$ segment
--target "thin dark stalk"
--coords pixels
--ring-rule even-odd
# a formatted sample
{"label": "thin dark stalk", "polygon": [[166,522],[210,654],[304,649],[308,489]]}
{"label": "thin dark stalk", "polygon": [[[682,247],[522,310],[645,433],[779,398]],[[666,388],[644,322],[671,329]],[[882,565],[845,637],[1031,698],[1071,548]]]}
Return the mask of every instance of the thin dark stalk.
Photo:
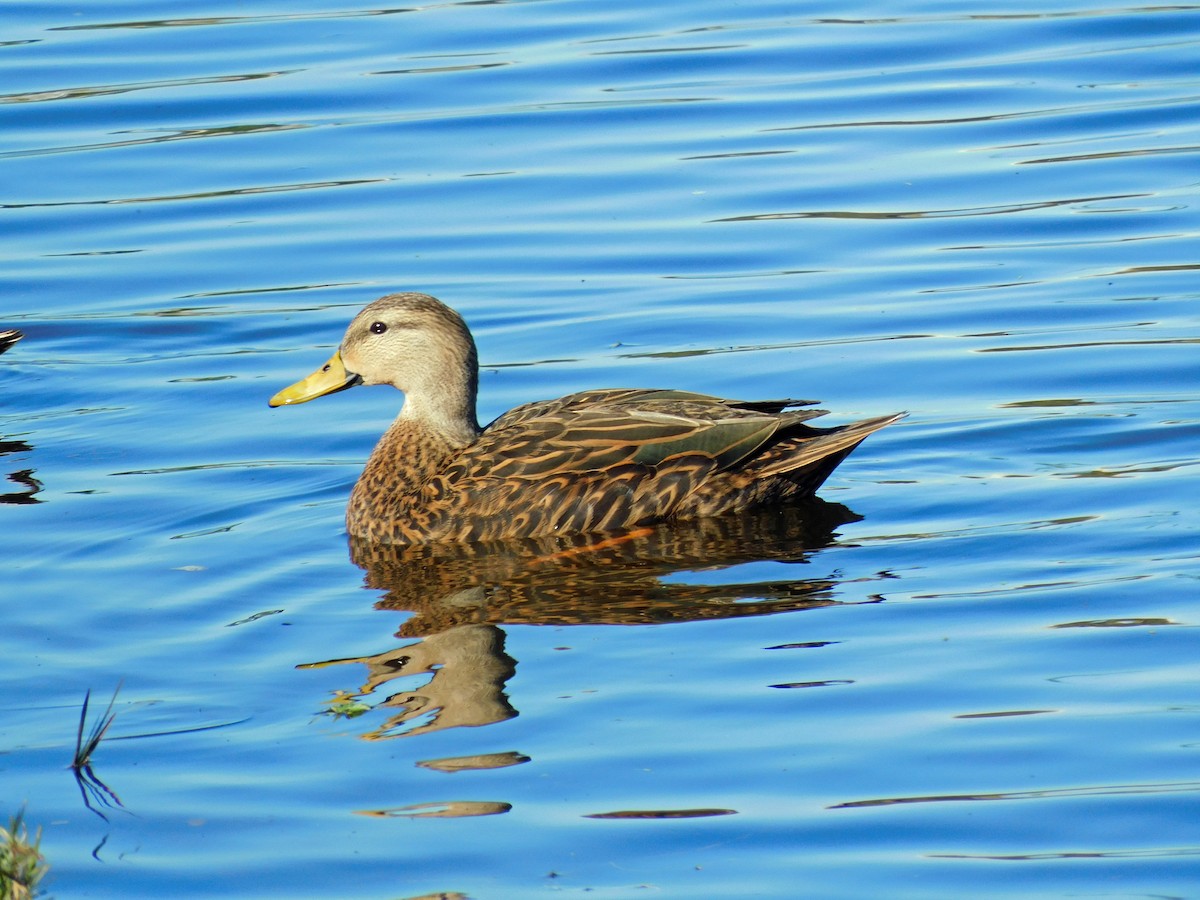
{"label": "thin dark stalk", "polygon": [[91,729],[85,742],[83,738],[90,701],[90,687],[86,692],[79,721],[75,751],[72,767],[77,770],[90,766],[91,758],[116,718],[113,708],[121,687],[119,683],[104,713]]}
{"label": "thin dark stalk", "polygon": [[118,796],[94,774],[91,764],[92,757],[115,720],[114,706],[121,687],[119,683],[104,713],[92,726],[85,737],[90,699],[90,689],[86,692],[78,725],[74,757],[71,765],[85,806],[107,822],[107,816],[97,807],[112,808],[124,808]]}

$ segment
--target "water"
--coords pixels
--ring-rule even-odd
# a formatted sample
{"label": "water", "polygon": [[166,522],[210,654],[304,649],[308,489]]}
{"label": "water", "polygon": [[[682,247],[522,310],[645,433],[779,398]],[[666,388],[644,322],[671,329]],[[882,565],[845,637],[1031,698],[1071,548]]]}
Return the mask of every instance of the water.
{"label": "water", "polygon": [[[1200,7],[903,3],[896,5],[528,2],[361,9],[328,4],[8,4],[0,53],[0,324],[28,335],[0,358],[0,515],[6,572],[0,647],[0,817],[20,810],[41,829],[55,897],[530,897],[1200,896],[1196,608],[1200,334],[1196,284]],[[341,524],[347,490],[400,398],[376,387],[275,411],[265,399],[325,359],[358,306],[396,288],[430,291],[464,312],[481,347],[481,420],[521,402],[596,386],[668,386],[738,397],[812,396],[838,421],[908,409],[910,418],[872,437],[826,485],[829,521],[714,535],[701,528],[545,571],[516,558],[353,561]],[[92,768],[121,801],[89,812],[69,768],[84,691],[102,708],[118,684],[117,719]]]}

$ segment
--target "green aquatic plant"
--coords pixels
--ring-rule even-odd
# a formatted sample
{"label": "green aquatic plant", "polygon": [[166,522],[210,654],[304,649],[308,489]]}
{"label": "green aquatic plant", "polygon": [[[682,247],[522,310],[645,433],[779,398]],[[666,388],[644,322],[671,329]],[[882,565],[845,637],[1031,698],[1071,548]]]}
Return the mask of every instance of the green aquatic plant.
{"label": "green aquatic plant", "polygon": [[24,821],[24,810],[12,817],[7,829],[0,827],[0,900],[27,900],[38,895],[37,885],[49,869],[39,849],[41,834],[40,828],[31,836]]}
{"label": "green aquatic plant", "polygon": [[338,690],[329,701],[326,709],[321,710],[319,714],[329,715],[336,719],[346,718],[351,719],[365,714],[373,709],[371,705],[358,699],[354,695]]}

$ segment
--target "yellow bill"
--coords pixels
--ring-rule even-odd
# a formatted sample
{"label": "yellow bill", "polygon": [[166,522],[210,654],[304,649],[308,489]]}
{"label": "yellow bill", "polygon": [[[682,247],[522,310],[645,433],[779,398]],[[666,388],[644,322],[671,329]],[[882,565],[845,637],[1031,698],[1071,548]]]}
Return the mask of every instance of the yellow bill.
{"label": "yellow bill", "polygon": [[305,378],[276,393],[269,401],[269,406],[274,407],[300,403],[348,388],[360,382],[360,377],[356,374],[347,372],[340,356],[340,352],[335,352],[324,365]]}

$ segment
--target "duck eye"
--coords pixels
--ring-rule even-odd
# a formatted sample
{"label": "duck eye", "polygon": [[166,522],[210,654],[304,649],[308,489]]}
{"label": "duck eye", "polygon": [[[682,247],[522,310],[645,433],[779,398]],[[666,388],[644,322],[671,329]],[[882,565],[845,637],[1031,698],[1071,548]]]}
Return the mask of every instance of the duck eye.
{"label": "duck eye", "polygon": [[381,334],[387,331],[387,324],[381,321],[377,321],[372,323],[369,330],[374,334]]}

